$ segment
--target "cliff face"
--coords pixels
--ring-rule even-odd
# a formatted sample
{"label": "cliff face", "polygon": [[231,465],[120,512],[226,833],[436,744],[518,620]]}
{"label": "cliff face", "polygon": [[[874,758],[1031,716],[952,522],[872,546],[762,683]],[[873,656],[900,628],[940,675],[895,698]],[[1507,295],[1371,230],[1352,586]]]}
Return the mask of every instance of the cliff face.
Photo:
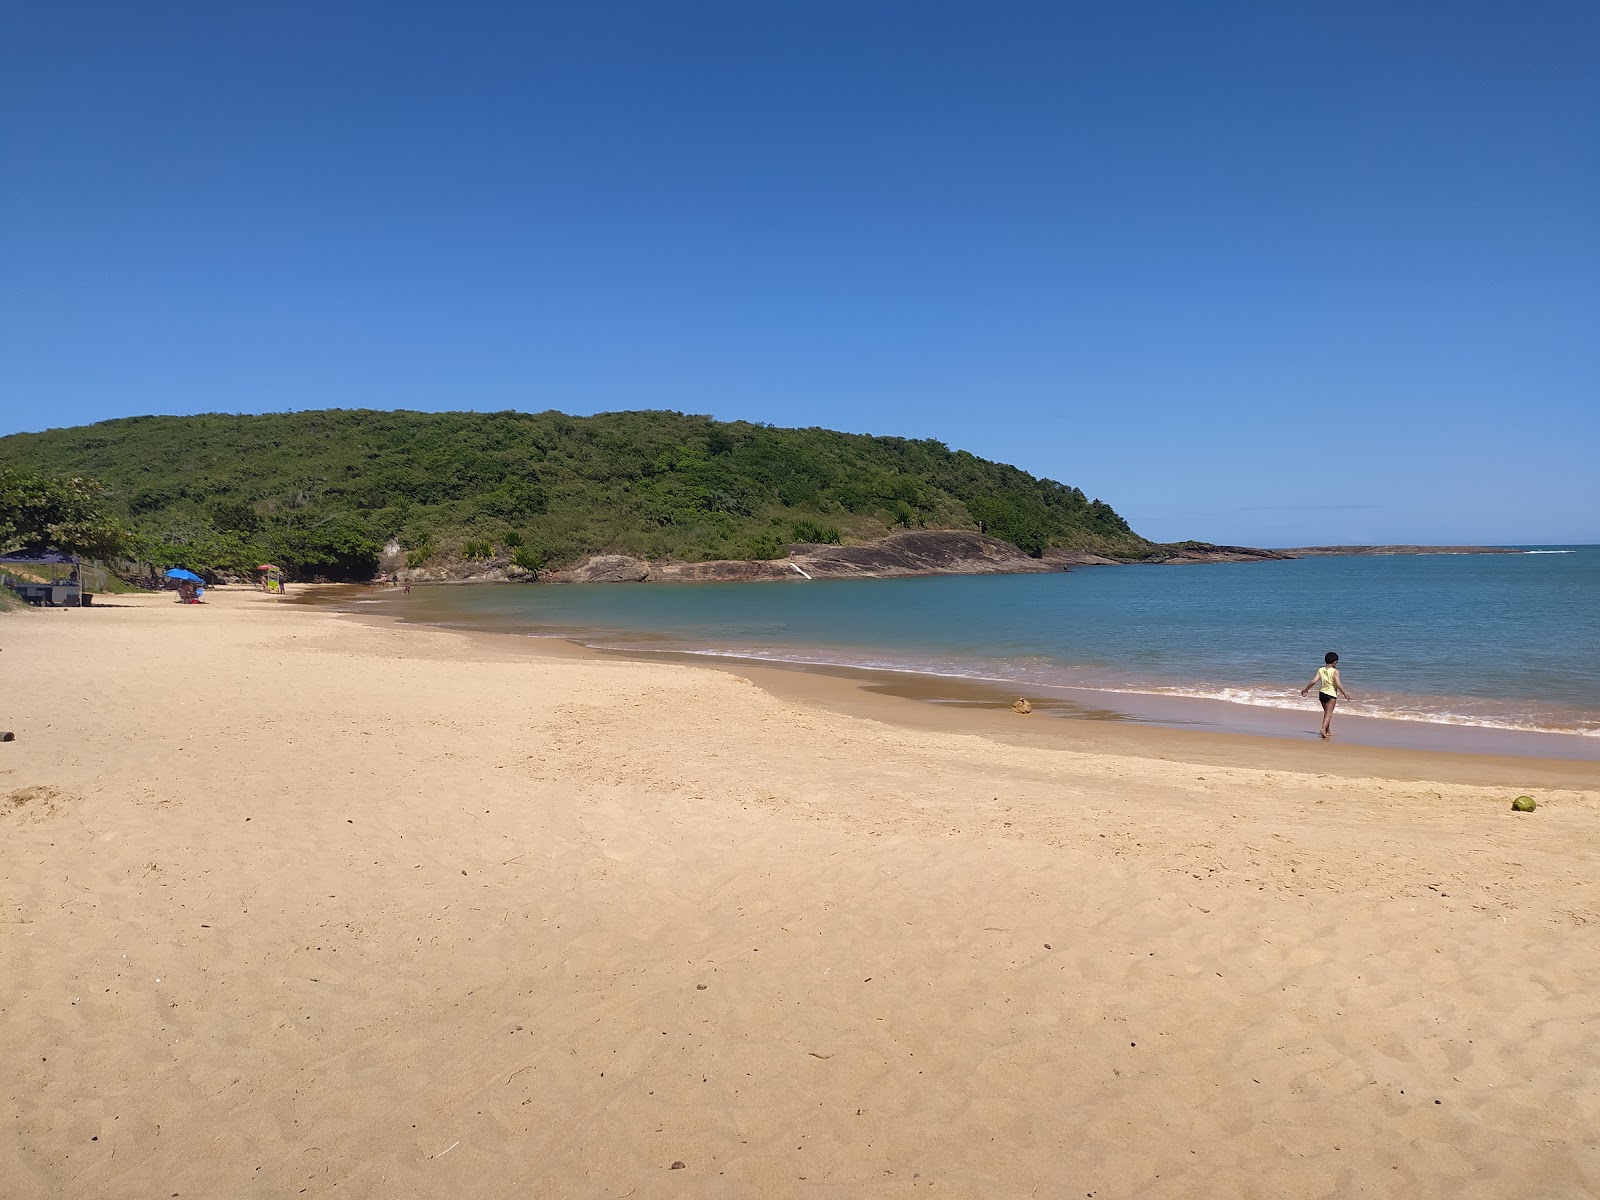
{"label": "cliff face", "polygon": [[621,555],[592,556],[565,570],[541,573],[541,582],[700,582],[772,579],[833,578],[875,578],[943,574],[1039,573],[1061,570],[1061,566],[1030,557],[1000,539],[972,532],[911,531],[895,534],[868,545],[852,546],[795,544],[788,558],[772,560],[652,563]]}

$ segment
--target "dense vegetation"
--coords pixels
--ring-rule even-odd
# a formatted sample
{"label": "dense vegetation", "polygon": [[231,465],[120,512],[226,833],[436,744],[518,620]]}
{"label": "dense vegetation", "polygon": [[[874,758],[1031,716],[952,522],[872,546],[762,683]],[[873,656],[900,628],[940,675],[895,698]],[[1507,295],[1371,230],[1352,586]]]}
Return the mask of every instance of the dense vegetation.
{"label": "dense vegetation", "polygon": [[65,553],[104,558],[124,552],[129,540],[128,532],[112,514],[104,486],[96,480],[73,476],[46,475],[31,469],[0,465],[0,555],[58,550]]}
{"label": "dense vegetation", "polygon": [[575,418],[557,412],[439,413],[326,410],[284,414],[139,417],[0,439],[0,465],[101,480],[110,509],[132,529],[136,556],[160,566],[242,571],[269,560],[301,573],[355,578],[372,573],[383,544],[396,539],[415,566],[435,557],[510,557],[533,570],[601,550],[684,560],[778,557],[786,543],[871,539],[897,527],[982,529],[1036,556],[1056,546],[1134,557],[1150,548],[1111,507],[1070,487],[930,441],[781,428],[652,410]]}

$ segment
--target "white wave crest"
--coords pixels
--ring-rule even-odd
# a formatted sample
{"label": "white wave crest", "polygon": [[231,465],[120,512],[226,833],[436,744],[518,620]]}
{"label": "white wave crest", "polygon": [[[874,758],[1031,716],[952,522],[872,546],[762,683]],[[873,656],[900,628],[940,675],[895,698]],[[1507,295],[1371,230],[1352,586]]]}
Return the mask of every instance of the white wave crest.
{"label": "white wave crest", "polygon": [[[1075,682],[1068,680],[1028,680],[984,670],[953,669],[951,664],[916,664],[839,655],[835,656],[771,650],[697,647],[677,648],[676,652],[699,656],[809,666],[829,666],[870,671],[919,675],[986,683],[1026,686],[1030,683],[1067,688],[1074,691],[1220,701],[1246,706],[1299,711],[1313,703],[1292,690],[1232,686],[1202,687],[1170,686],[1117,686],[1101,682]],[[1396,700],[1379,703],[1342,700],[1340,710],[1343,714],[1387,720],[1600,738],[1600,724],[1588,722],[1575,714],[1570,725],[1547,719],[1464,713]]]}
{"label": "white wave crest", "polygon": [[[1377,719],[1499,729],[1518,732],[1547,733],[1600,738],[1600,725],[1585,723],[1566,725],[1539,719],[1469,714],[1396,702],[1381,704],[1342,700],[1339,711],[1348,715],[1369,717]],[[1095,690],[1137,695],[1154,695],[1213,700],[1256,707],[1303,710],[1310,702],[1297,693],[1240,687],[1197,688],[1152,686],[1147,688],[1099,687]]]}

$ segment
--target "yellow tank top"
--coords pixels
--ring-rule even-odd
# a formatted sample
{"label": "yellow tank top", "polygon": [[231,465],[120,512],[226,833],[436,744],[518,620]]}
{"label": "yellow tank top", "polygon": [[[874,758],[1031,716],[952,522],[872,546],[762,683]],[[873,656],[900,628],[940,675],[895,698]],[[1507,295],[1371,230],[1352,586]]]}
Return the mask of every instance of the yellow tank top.
{"label": "yellow tank top", "polygon": [[1322,694],[1337,695],[1335,681],[1337,670],[1334,666],[1324,666],[1316,670],[1319,682],[1319,690]]}

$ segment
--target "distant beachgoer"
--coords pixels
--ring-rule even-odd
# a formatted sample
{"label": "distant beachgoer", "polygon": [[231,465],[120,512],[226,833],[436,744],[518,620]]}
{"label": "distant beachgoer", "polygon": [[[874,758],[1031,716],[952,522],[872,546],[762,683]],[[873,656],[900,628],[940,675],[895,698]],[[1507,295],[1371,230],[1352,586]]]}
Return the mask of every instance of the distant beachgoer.
{"label": "distant beachgoer", "polygon": [[1328,739],[1331,735],[1331,723],[1337,700],[1341,697],[1347,700],[1352,699],[1343,688],[1337,666],[1339,655],[1330,651],[1325,656],[1325,665],[1319,668],[1301,692],[1303,697],[1314,687],[1318,687],[1318,697],[1322,707],[1321,738]]}

